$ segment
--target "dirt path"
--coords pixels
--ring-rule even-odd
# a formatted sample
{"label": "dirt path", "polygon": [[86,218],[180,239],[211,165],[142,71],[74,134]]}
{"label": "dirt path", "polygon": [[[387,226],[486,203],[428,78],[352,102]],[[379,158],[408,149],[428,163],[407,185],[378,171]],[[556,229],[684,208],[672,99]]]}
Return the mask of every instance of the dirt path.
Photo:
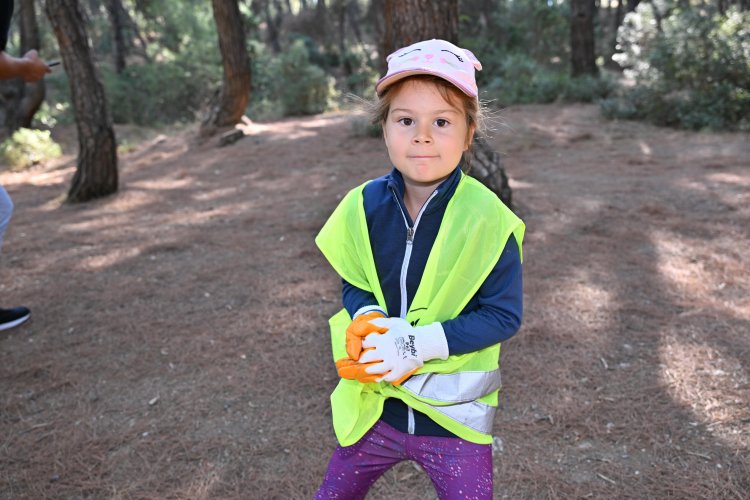
{"label": "dirt path", "polygon": [[[327,398],[336,381],[327,338],[326,319],[340,307],[338,280],[313,246],[313,237],[346,189],[386,171],[386,155],[379,140],[351,137],[349,116],[335,114],[257,126],[247,138],[227,148],[191,144],[188,133],[147,141],[121,159],[122,188],[118,196],[81,206],[60,206],[74,168],[70,161],[0,177],[17,205],[0,262],[0,304],[31,306],[34,318],[26,326],[0,334],[0,498],[311,498],[334,446]],[[508,109],[494,143],[505,155],[517,209],[528,225],[525,249],[526,315],[521,333],[503,346],[504,405],[496,420],[496,498],[747,498],[750,494],[750,165],[750,135],[698,134],[602,120],[593,106],[541,106]],[[429,499],[435,496],[424,474],[405,462],[379,480],[368,499]]]}

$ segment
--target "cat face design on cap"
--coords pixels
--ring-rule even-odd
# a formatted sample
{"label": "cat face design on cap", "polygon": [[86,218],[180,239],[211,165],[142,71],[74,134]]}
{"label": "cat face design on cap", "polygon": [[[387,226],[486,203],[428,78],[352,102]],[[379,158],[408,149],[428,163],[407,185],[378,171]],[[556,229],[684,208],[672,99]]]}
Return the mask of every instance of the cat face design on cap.
{"label": "cat face design on cap", "polygon": [[[403,49],[388,56],[387,61],[396,69],[406,64],[412,64],[421,60],[427,63],[434,63],[433,58],[438,57],[437,61],[443,64],[447,64],[458,70],[465,70],[467,67],[467,60],[477,71],[482,69],[481,64],[471,52],[465,49],[458,48],[456,52],[446,49],[439,49],[438,54],[433,50],[427,50],[411,46]],[[462,55],[458,52],[464,53]]]}

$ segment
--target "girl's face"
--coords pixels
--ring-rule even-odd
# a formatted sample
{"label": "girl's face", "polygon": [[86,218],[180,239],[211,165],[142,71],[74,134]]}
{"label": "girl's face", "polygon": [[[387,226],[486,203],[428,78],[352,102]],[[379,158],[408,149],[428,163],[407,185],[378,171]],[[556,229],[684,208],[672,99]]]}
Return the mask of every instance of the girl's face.
{"label": "girl's face", "polygon": [[407,186],[436,187],[451,174],[461,159],[463,153],[470,146],[473,130],[469,131],[464,110],[458,108],[446,101],[434,84],[417,80],[405,82],[393,98],[383,128],[384,138],[391,161],[403,176]]}

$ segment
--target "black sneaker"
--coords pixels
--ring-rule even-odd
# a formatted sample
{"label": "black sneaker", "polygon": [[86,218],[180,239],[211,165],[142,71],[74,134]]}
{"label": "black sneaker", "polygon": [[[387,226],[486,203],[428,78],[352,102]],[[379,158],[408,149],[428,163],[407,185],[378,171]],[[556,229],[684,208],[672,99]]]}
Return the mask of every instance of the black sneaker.
{"label": "black sneaker", "polygon": [[21,324],[30,318],[30,309],[20,306],[9,309],[0,308],[0,331],[12,328]]}

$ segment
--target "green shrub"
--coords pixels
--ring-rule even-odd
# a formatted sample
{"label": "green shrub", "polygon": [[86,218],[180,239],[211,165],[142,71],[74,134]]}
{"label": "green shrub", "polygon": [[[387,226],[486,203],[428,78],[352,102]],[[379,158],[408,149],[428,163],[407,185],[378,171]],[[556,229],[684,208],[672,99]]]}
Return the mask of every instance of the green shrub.
{"label": "green shrub", "polygon": [[45,78],[46,91],[45,100],[42,105],[33,118],[32,128],[50,129],[58,125],[74,124],[75,120],[69,93],[69,84],[67,76],[63,71],[56,71],[46,77]]}
{"label": "green shrub", "polygon": [[111,114],[115,123],[131,123],[139,125],[155,125],[192,121],[221,83],[221,68],[193,62],[186,58],[167,61],[126,66],[124,73],[118,74],[106,67],[102,68],[102,73]]}
{"label": "green shrub", "polygon": [[21,128],[12,134],[12,136],[4,141],[0,145],[0,155],[12,170],[17,171],[27,168],[33,165],[50,159],[59,157],[62,153],[60,146],[51,139],[49,131],[36,130]]}
{"label": "green shrub", "polygon": [[349,48],[348,52],[344,54],[343,58],[344,64],[348,65],[351,73],[346,79],[345,83],[347,91],[359,96],[369,98],[375,95],[374,87],[379,77],[379,73],[374,67],[374,61],[371,61],[366,53],[367,49],[359,45]]}
{"label": "green shrub", "polygon": [[319,113],[329,109],[336,97],[335,85],[334,79],[326,74],[323,69],[310,62],[308,51],[302,40],[297,40],[281,56],[274,64],[278,78],[276,82],[276,87],[284,115],[302,115]]}
{"label": "green shrub", "polygon": [[750,13],[731,9],[724,15],[710,11],[708,7],[683,10],[671,8],[669,3],[661,2],[658,8],[663,9],[660,32],[650,4],[640,4],[635,12],[628,14],[618,34],[618,43],[622,53],[614,57],[626,70],[626,75],[634,80],[636,85],[619,96],[602,102],[602,112],[611,117],[644,119],[657,124],[692,129],[733,130],[750,130]]}
{"label": "green shrub", "polygon": [[523,54],[510,54],[503,59],[500,68],[500,75],[488,83],[485,96],[497,101],[502,106],[514,104],[537,103],[548,103],[556,101],[579,102],[593,102],[605,97],[612,93],[615,87],[614,82],[608,76],[597,77],[585,76],[571,79],[566,70],[546,67],[527,56]]}
{"label": "green shrub", "polygon": [[332,107],[337,96],[333,78],[327,75],[322,68],[311,62],[308,50],[304,39],[300,38],[278,56],[271,54],[262,43],[252,41],[250,45],[252,82],[251,96],[246,113],[253,120],[271,120],[286,116],[313,114],[325,111]]}
{"label": "green shrub", "polygon": [[499,74],[486,85],[486,95],[495,100],[502,106],[514,104],[535,103],[546,103],[555,101],[563,91],[565,76],[547,69],[537,62],[524,54],[510,54],[502,60],[499,70]]}
{"label": "green shrub", "polygon": [[585,75],[569,79],[566,86],[563,96],[563,100],[570,102],[596,102],[609,96],[616,90],[616,84],[612,77],[607,73],[603,73],[598,77]]}

